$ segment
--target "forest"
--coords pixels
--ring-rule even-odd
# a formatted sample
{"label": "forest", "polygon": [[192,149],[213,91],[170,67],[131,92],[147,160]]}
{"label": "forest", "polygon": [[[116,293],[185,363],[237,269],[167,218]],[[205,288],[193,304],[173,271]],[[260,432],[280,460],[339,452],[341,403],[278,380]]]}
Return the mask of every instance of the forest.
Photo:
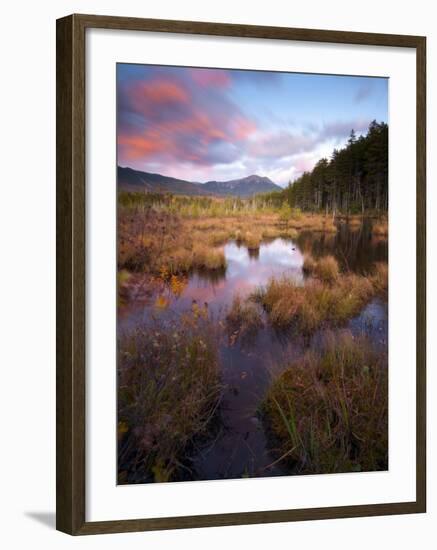
{"label": "forest", "polygon": [[323,212],[334,216],[339,213],[348,215],[369,212],[383,214],[388,211],[388,125],[384,122],[379,123],[374,120],[369,126],[367,135],[357,137],[353,129],[346,145],[343,149],[334,149],[330,160],[324,158],[320,159],[312,171],[304,173],[280,193],[272,193],[263,196],[265,200],[274,204],[282,203],[287,201],[290,207],[309,212]]}

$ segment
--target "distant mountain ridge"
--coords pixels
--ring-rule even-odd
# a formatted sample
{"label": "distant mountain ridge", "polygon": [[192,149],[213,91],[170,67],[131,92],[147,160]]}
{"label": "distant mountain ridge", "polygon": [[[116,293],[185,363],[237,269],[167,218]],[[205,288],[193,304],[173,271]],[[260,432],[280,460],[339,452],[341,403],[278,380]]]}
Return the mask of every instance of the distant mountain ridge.
{"label": "distant mountain ridge", "polygon": [[282,188],[274,183],[267,177],[263,177],[256,175],[251,175],[243,178],[220,182],[218,181],[209,181],[205,183],[195,183],[159,174],[144,172],[125,167],[118,166],[118,189],[126,191],[156,192],[161,193],[168,192],[176,194],[195,195],[206,195],[229,196],[249,197],[259,193],[263,193],[282,190]]}
{"label": "distant mountain ridge", "polygon": [[207,181],[202,187],[212,194],[223,195],[250,196],[259,193],[264,193],[274,191],[280,191],[283,189],[275,184],[267,177],[263,177],[256,175],[252,175],[238,179],[221,182],[219,181]]}

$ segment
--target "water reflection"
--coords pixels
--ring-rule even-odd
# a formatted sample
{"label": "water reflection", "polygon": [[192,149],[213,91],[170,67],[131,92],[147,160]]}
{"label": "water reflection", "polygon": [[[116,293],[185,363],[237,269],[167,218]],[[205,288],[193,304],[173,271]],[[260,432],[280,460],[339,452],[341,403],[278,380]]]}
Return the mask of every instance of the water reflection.
{"label": "water reflection", "polygon": [[262,243],[256,255],[243,246],[238,246],[234,241],[225,245],[224,250],[227,262],[227,268],[223,272],[195,273],[190,278],[188,284],[181,297],[174,306],[179,309],[184,309],[195,300],[199,303],[207,302],[210,307],[216,311],[230,305],[237,294],[243,297],[248,295],[257,287],[265,285],[271,277],[279,277],[285,275],[293,277],[297,282],[301,282],[303,278],[302,268],[303,262],[303,256],[299,249],[293,242],[282,239],[276,239],[269,243]]}
{"label": "water reflection", "polygon": [[332,234],[303,231],[298,235],[297,244],[303,253],[309,253],[316,257],[332,254],[343,268],[359,273],[364,274],[369,272],[376,261],[387,261],[388,257],[388,239],[377,237],[372,235],[370,222],[366,221],[360,227],[352,229],[345,223],[339,225],[337,233]]}

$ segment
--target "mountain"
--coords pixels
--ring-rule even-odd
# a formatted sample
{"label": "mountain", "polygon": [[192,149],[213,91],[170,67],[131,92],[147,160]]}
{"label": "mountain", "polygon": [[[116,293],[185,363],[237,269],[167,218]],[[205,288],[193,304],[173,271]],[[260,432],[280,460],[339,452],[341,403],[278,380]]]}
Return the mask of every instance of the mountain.
{"label": "mountain", "polygon": [[248,197],[256,194],[277,191],[282,191],[282,188],[275,184],[267,177],[263,177],[256,175],[251,175],[243,178],[223,182],[215,181],[209,181],[204,184],[203,187],[209,194],[220,195],[234,195],[242,197]]}
{"label": "mountain", "polygon": [[158,174],[139,171],[126,167],[119,166],[117,176],[118,188],[121,190],[135,192],[159,192],[157,193],[170,192],[175,194],[198,195],[204,194],[198,184]]}
{"label": "mountain", "polygon": [[118,186],[120,190],[128,191],[155,192],[161,193],[166,192],[170,192],[174,194],[195,195],[207,195],[230,196],[249,197],[259,193],[263,193],[282,190],[282,188],[272,182],[269,178],[253,175],[238,179],[223,182],[215,181],[209,181],[203,184],[191,182],[158,174],[150,173],[139,171],[126,167],[118,167]]}

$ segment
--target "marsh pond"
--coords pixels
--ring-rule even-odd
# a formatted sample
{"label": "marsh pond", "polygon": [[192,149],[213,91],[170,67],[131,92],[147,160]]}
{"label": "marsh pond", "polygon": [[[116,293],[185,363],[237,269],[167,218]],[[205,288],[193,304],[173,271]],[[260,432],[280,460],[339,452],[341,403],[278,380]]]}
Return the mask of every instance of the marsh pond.
{"label": "marsh pond", "polygon": [[[386,270],[389,244],[386,235],[375,235],[368,220],[356,226],[340,220],[334,231],[326,232],[304,228],[261,237],[255,246],[235,232],[211,249],[220,251],[223,260],[209,265],[195,265],[173,270],[168,259],[152,276],[139,270],[121,271],[118,321],[119,361],[118,483],[223,479],[326,472],[386,469],[387,453],[368,441],[374,437],[383,447],[386,428],[386,405],[379,403],[379,420],[369,417],[361,433],[359,423],[351,436],[353,420],[347,415],[358,407],[355,399],[364,401],[376,386],[386,391],[380,372],[387,369],[388,330],[387,285],[375,272],[375,265]],[[336,364],[339,354],[350,359],[351,379],[324,376],[320,366],[327,356]],[[302,395],[316,387],[319,395],[305,401]],[[202,240],[210,233],[209,227],[195,227]],[[292,387],[287,386],[289,373],[296,372]]]}

